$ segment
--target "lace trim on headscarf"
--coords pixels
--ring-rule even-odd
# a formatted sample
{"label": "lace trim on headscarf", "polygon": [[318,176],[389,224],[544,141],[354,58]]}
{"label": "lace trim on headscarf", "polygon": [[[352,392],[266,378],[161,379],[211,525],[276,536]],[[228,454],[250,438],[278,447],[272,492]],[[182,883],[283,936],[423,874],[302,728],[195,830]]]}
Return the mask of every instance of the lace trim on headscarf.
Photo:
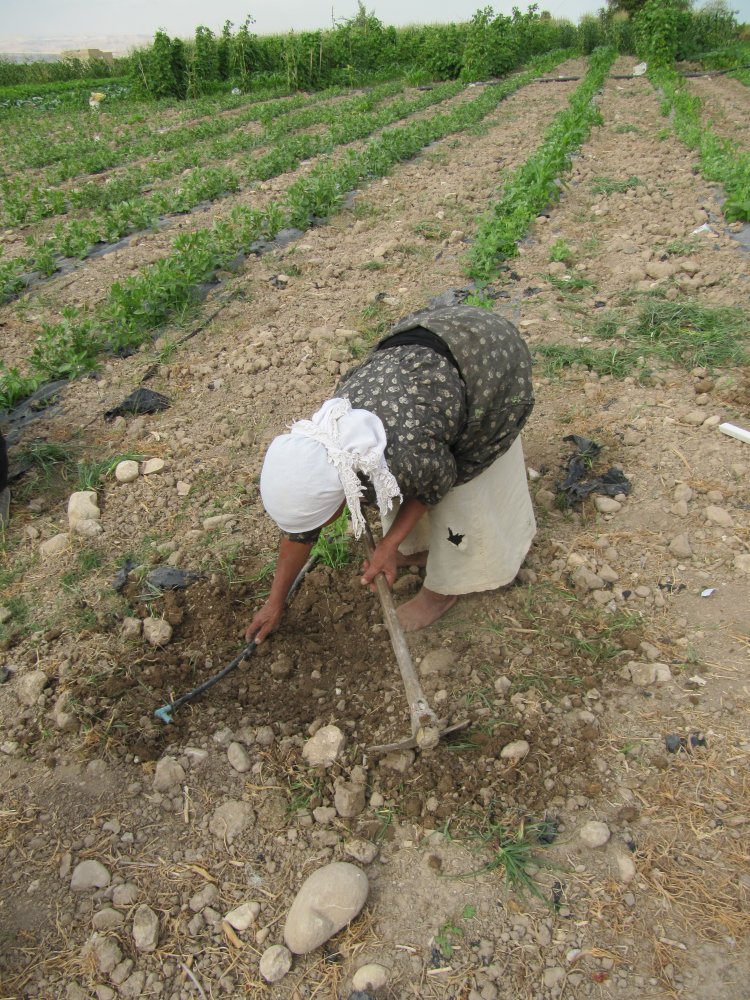
{"label": "lace trim on headscarf", "polygon": [[388,468],[383,452],[385,448],[375,445],[361,452],[342,447],[338,420],[352,412],[351,402],[345,398],[337,398],[329,401],[318,416],[318,421],[306,420],[296,421],[290,428],[290,433],[310,438],[320,443],[325,447],[328,459],[334,466],[341,482],[351,517],[353,534],[358,539],[364,530],[365,522],[361,507],[361,498],[365,489],[357,473],[363,473],[372,483],[381,516],[387,513],[393,508],[393,500],[403,498],[397,481]]}

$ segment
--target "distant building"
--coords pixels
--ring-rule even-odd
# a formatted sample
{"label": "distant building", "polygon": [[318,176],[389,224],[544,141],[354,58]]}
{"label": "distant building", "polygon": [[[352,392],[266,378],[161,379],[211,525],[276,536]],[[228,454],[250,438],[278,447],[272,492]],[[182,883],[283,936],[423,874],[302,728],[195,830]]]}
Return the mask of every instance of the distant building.
{"label": "distant building", "polygon": [[105,61],[108,65],[112,66],[114,62],[114,57],[112,51],[104,51],[97,48],[85,48],[81,49],[62,50],[61,57],[64,60],[71,60],[76,59],[87,63],[94,60]]}

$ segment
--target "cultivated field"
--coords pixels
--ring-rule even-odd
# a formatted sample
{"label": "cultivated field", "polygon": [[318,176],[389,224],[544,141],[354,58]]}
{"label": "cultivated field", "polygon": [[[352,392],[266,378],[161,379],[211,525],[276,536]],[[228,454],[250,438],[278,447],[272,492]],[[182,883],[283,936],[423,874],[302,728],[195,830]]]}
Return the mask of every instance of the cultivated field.
{"label": "cultivated field", "polygon": [[[560,51],[495,84],[395,85],[256,100],[241,94],[152,109],[126,101],[1,118],[0,407],[6,408],[13,500],[0,564],[0,995],[4,998],[359,998],[371,995],[352,975],[370,961],[388,970],[377,996],[479,999],[748,997],[750,909],[750,686],[750,448],[718,430],[724,421],[750,428],[747,340],[750,232],[742,208],[750,190],[750,89],[738,78],[632,77],[634,60],[598,50],[589,60]],[[523,438],[539,532],[520,579],[505,591],[464,597],[440,623],[409,639],[428,694],[443,717],[472,727],[436,751],[377,759],[366,748],[406,736],[409,715],[377,599],[358,584],[360,552],[330,543],[298,593],[279,632],[218,686],[162,724],[153,711],[217,671],[242,649],[244,629],[267,592],[278,536],[260,504],[256,480],[267,441],[330,395],[338,378],[397,318],[437,298],[487,305],[517,322],[534,354],[537,403]],[[261,978],[258,959],[276,943],[302,879],[331,860],[352,860],[367,872],[370,892],[360,917],[271,986]],[[560,487],[575,444],[569,434],[597,441],[590,477],[616,466],[632,484],[629,494],[569,503]],[[344,731],[347,748],[330,768],[308,766],[301,749],[322,724]],[[96,489],[101,531],[69,533],[68,496]],[[169,407],[153,414],[109,414],[138,386],[165,395]],[[158,565],[194,572],[184,588],[161,590],[146,579]],[[167,621],[172,636],[158,648],[144,638],[142,619]],[[94,884],[71,888],[71,877],[83,860],[100,862]],[[135,915],[159,921],[154,947],[132,934]],[[415,571],[405,571],[394,588],[399,601],[420,585]],[[113,471],[123,459],[140,463],[135,480],[119,483]],[[244,928],[223,918],[242,903],[254,903]],[[529,745],[514,757],[501,752],[519,740]]]}

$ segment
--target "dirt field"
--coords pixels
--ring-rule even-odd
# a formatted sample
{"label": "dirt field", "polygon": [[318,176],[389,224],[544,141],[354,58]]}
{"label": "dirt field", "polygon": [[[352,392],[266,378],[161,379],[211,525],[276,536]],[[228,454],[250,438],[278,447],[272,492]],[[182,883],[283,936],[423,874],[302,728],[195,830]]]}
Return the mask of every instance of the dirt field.
{"label": "dirt field", "polygon": [[[66,504],[75,479],[34,466],[15,482],[6,544],[0,662],[11,672],[0,688],[0,995],[4,998],[355,998],[352,975],[369,961],[388,969],[381,997],[492,998],[747,998],[750,972],[750,777],[749,764],[750,448],[717,430],[723,420],[750,427],[748,368],[688,368],[648,358],[624,378],[544,365],[541,348],[594,346],[594,324],[605,312],[621,330],[652,300],[717,309],[748,304],[750,283],[747,231],[722,221],[719,192],[700,179],[685,148],[669,133],[648,80],[608,80],[599,103],[604,120],[574,162],[559,203],[542,218],[493,289],[497,309],[517,321],[536,357],[536,407],[523,437],[539,533],[519,580],[504,591],[463,597],[442,621],[409,640],[417,663],[439,664],[423,681],[439,714],[472,727],[433,752],[382,760],[366,749],[407,735],[409,715],[377,599],[359,585],[360,551],[344,569],[313,568],[277,634],[226,680],[163,724],[153,711],[218,670],[242,649],[244,629],[267,592],[278,536],[259,503],[257,479],[265,444],[295,418],[310,414],[374,335],[435,296],[466,287],[465,258],[480,213],[496,199],[503,172],[524,161],[576,84],[533,84],[503,102],[482,129],[437,143],[387,178],[355,192],[347,209],[281,251],[252,260],[220,281],[196,315],[132,357],[107,361],[100,376],[66,386],[59,404],[26,427],[11,459],[32,441],[54,442],[89,460],[122,454],[164,459],[164,470],[125,484],[108,477],[99,491],[103,532],[44,559],[39,545],[67,528]],[[355,860],[371,881],[364,913],[324,947],[297,959],[287,977],[266,985],[257,964],[267,946],[281,942],[287,911],[304,877],[331,860]],[[168,229],[49,284],[40,298],[0,309],[11,356],[46,309],[91,298],[169,243]],[[631,495],[603,513],[592,499],[564,510],[555,494],[572,450],[571,433],[603,445],[594,473],[618,466],[632,483]],[[746,135],[750,98],[736,80],[695,83],[723,134]],[[344,755],[328,769],[307,767],[301,748],[320,726],[333,723],[348,737]],[[172,402],[163,413],[105,421],[103,415],[143,381]],[[123,619],[168,620],[174,633],[164,649],[123,635]],[[144,581],[158,563],[199,573],[186,589],[158,593]],[[132,918],[143,903],[159,917],[156,950],[135,948]],[[70,875],[84,859],[102,863],[108,883],[72,892]],[[333,807],[338,787],[366,783],[364,808],[348,818]],[[215,811],[242,802],[243,829],[223,837]],[[245,901],[259,903],[254,923],[238,931],[222,918]],[[420,586],[417,572],[405,570],[395,587],[398,601]],[[180,765],[155,788],[156,763],[169,755]],[[523,739],[530,749],[520,760],[500,756],[504,746]],[[606,844],[587,842],[591,821],[607,826]],[[247,771],[230,764],[229,744],[241,744]],[[126,559],[132,570],[119,593],[111,582]],[[572,252],[568,262],[549,261],[561,239]],[[576,76],[585,64],[575,60],[559,71]]]}

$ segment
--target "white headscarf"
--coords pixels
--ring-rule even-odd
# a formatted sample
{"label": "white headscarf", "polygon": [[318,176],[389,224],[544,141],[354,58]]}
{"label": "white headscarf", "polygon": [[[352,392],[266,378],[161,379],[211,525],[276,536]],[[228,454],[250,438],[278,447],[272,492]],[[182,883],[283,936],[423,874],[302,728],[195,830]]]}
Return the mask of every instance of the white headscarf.
{"label": "white headscarf", "polygon": [[373,485],[381,515],[392,509],[394,497],[401,499],[401,492],[385,461],[386,434],[381,419],[365,409],[353,409],[348,399],[335,398],[325,402],[310,420],[298,421],[291,425],[289,433],[275,438],[266,453],[260,480],[261,497],[266,510],[284,532],[297,535],[320,527],[335,513],[344,499],[349,507],[354,535],[359,538],[364,528],[360,499],[365,490],[357,473],[363,473]]}

